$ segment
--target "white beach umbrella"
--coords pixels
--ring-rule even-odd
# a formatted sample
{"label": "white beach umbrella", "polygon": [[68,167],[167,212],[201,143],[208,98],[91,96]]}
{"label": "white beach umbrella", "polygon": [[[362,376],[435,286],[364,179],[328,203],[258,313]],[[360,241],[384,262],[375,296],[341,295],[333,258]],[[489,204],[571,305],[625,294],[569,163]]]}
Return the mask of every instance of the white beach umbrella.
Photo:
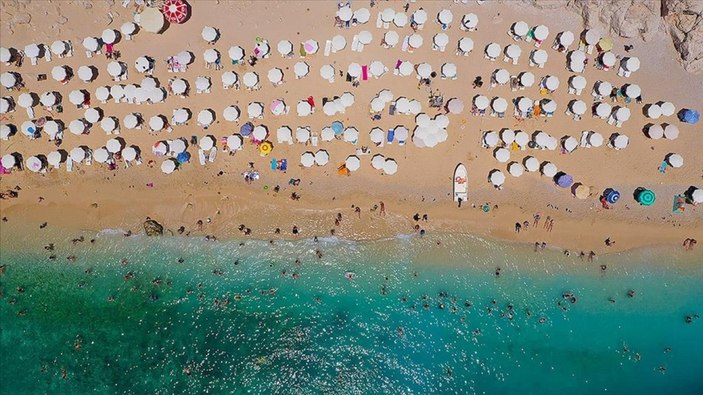
{"label": "white beach umbrella", "polygon": [[323,166],[327,164],[329,161],[329,153],[325,150],[318,150],[315,154],[314,158],[315,160],[315,164],[319,166]]}
{"label": "white beach umbrella", "polygon": [[[57,135],[61,132],[61,125],[57,122],[54,120],[48,120],[44,125],[43,130],[51,139],[55,139]],[[2,127],[6,127],[8,125],[2,125]]]}
{"label": "white beach umbrella", "polygon": [[588,135],[588,142],[591,146],[595,147],[599,147],[603,145],[604,140],[603,136],[600,133],[596,132],[590,132]]}
{"label": "white beach umbrella", "polygon": [[528,172],[534,172],[539,170],[540,166],[540,165],[539,161],[535,158],[531,156],[527,156],[529,157],[526,157],[523,163],[525,168]]}
{"label": "white beach umbrella", "polygon": [[262,125],[258,125],[256,126],[255,126],[252,132],[252,136],[254,140],[259,141],[265,141],[268,136],[268,131],[266,127]]}
{"label": "white beach umbrella", "polygon": [[396,13],[396,11],[391,8],[385,8],[381,13],[381,20],[384,22],[388,23],[392,22],[395,17]]}
{"label": "white beach umbrella", "polygon": [[120,28],[120,32],[127,37],[128,41],[131,38],[128,38],[137,32],[137,26],[135,23],[131,22],[127,22],[123,23]]}
{"label": "white beach umbrella", "polygon": [[528,112],[533,106],[534,104],[532,100],[528,98],[524,97],[520,97],[517,102],[517,106],[518,110],[524,113]]}
{"label": "white beach umbrella", "polygon": [[385,163],[386,159],[383,155],[379,154],[377,154],[372,157],[371,164],[374,169],[379,170],[383,170]]}
{"label": "white beach umbrella", "polygon": [[541,167],[541,171],[544,176],[549,177],[554,177],[558,171],[556,165],[550,162],[543,162]]}
{"label": "white beach umbrella", "polygon": [[57,40],[52,43],[50,47],[51,52],[56,55],[63,55],[68,52],[69,48],[67,43],[65,41]]}
{"label": "white beach umbrella", "polygon": [[108,140],[105,147],[106,147],[107,151],[111,153],[117,153],[121,151],[124,147],[124,141],[119,138],[113,138],[109,140]]}
{"label": "white beach umbrella", "polygon": [[514,142],[515,138],[515,133],[514,131],[510,129],[504,128],[501,132],[501,139],[506,146],[510,145]]}
{"label": "white beach umbrella", "polygon": [[351,20],[353,15],[353,11],[349,5],[345,5],[347,6],[342,7],[337,10],[337,17],[339,17],[342,21],[347,22]]}
{"label": "white beach umbrella", "polygon": [[30,108],[36,105],[35,102],[35,97],[31,94],[26,92],[19,95],[17,102],[18,105],[23,108]]}
{"label": "white beach umbrella", "polygon": [[94,124],[98,122],[102,119],[102,115],[100,111],[98,109],[94,108],[87,108],[84,113],[84,117],[89,123]]}
{"label": "white beach umbrella", "polygon": [[321,133],[321,137],[322,141],[331,141],[335,138],[335,134],[334,130],[330,127],[326,127],[322,129]]}
{"label": "white beach umbrella", "polygon": [[331,80],[333,79],[335,74],[335,70],[333,66],[328,64],[324,65],[320,68],[320,75],[323,79],[327,80]]}
{"label": "white beach umbrella", "polygon": [[31,58],[36,58],[40,56],[41,50],[39,46],[35,43],[31,43],[31,44],[26,45],[24,49],[25,55]]}
{"label": "white beach umbrella", "polygon": [[662,114],[662,110],[660,106],[656,104],[650,104],[646,109],[646,113],[647,117],[652,119],[656,119],[660,118]]}
{"label": "white beach umbrella", "polygon": [[107,133],[110,133],[117,129],[118,124],[117,123],[116,118],[110,117],[106,117],[101,120],[100,125],[103,130]]}
{"label": "white beach umbrella", "polygon": [[601,96],[607,96],[611,93],[612,89],[612,84],[606,81],[597,81],[594,88],[595,88],[596,93]]}
{"label": "white beach umbrella", "polygon": [[544,112],[549,113],[553,113],[557,110],[557,105],[556,101],[549,99],[543,99],[540,103],[540,105]]}
{"label": "white beach umbrella", "polygon": [[248,88],[254,88],[258,85],[259,81],[259,75],[254,72],[248,72],[244,74],[243,79],[244,85]]}
{"label": "white beach umbrella", "polygon": [[367,45],[371,43],[373,38],[372,33],[368,31],[364,30],[364,31],[359,32],[358,37],[360,43],[364,45]]}
{"label": "white beach umbrella", "polygon": [[91,52],[97,52],[99,49],[101,45],[100,41],[98,41],[98,39],[94,37],[87,37],[83,39],[82,44],[85,49]]}
{"label": "white beach umbrella", "polygon": [[417,49],[421,47],[423,44],[423,40],[422,36],[416,33],[415,33],[410,36],[408,40],[408,44],[413,48]]}
{"label": "white beach umbrella", "polygon": [[625,69],[631,72],[634,72],[640,69],[640,62],[639,58],[635,57],[627,57],[629,58],[624,58],[621,64],[622,64]]}
{"label": "white beach umbrella", "polygon": [[238,77],[237,73],[231,71],[227,71],[222,74],[221,79],[222,83],[226,86],[230,86],[235,85],[238,81]]}
{"label": "white beach umbrella", "polygon": [[172,140],[167,149],[173,155],[177,155],[181,153],[186,151],[187,147],[187,145],[186,141],[182,138],[180,138]]}
{"label": "white beach umbrella", "polygon": [[366,8],[361,8],[354,11],[353,15],[355,20],[360,24],[364,24],[368,22],[370,18],[370,11]]}
{"label": "white beach umbrella", "polygon": [[293,43],[287,40],[280,40],[277,46],[277,49],[280,55],[284,56],[288,56],[292,54],[293,52]]}
{"label": "white beach umbrella", "polygon": [[47,160],[48,164],[52,165],[53,167],[58,168],[63,161],[63,157],[61,152],[55,150],[47,154]]}
{"label": "white beach umbrella", "polygon": [[15,167],[17,164],[17,160],[15,156],[11,154],[7,154],[1,157],[3,158],[0,161],[3,167],[7,169],[11,169]]}
{"label": "white beach umbrella", "polygon": [[294,71],[296,78],[300,79],[308,75],[309,71],[309,65],[305,62],[300,61],[302,62],[297,62],[294,66]]}
{"label": "white beach umbrella", "polygon": [[596,105],[595,111],[597,116],[602,118],[606,118],[607,117],[611,114],[612,110],[612,108],[609,104],[604,102],[601,102]]}
{"label": "white beach umbrella", "polygon": [[611,142],[614,147],[618,149],[623,149],[627,147],[629,143],[629,138],[628,136],[615,133],[611,137]]}
{"label": "white beach umbrella", "polygon": [[340,109],[336,102],[337,101],[327,101],[323,106],[323,111],[326,115],[331,116],[332,116],[338,113]]}
{"label": "white beach umbrella", "polygon": [[400,76],[408,76],[412,73],[414,69],[414,65],[411,62],[407,61],[402,61],[398,68]]}
{"label": "white beach umbrella", "polygon": [[546,51],[539,49],[541,50],[537,50],[533,51],[531,56],[534,63],[538,65],[543,65],[547,62],[548,58],[548,55]]}
{"label": "white beach umbrella", "polygon": [[68,70],[67,66],[54,66],[51,71],[51,75],[53,79],[59,82],[63,82],[69,78]]}
{"label": "white beach umbrella", "polygon": [[282,82],[283,78],[283,71],[279,68],[273,68],[268,71],[268,75],[267,76],[270,82],[274,84],[278,84]]}
{"label": "white beach umbrella", "polygon": [[12,73],[8,72],[5,72],[0,75],[0,84],[4,87],[8,89],[12,89],[13,88],[17,85],[18,81],[16,76]]}
{"label": "white beach umbrella", "polygon": [[485,49],[485,53],[488,57],[493,59],[497,58],[500,54],[501,50],[501,46],[499,44],[495,43],[491,43],[487,45]]}
{"label": "white beach umbrella", "polygon": [[584,115],[587,109],[587,106],[585,102],[580,100],[575,100],[570,103],[570,108],[573,113],[577,115]]}
{"label": "white beach umbrella", "polygon": [[560,82],[558,77],[554,76],[548,76],[544,78],[543,82],[543,86],[547,89],[551,91],[555,91],[560,86]]}
{"label": "white beach umbrella", "polygon": [[447,110],[452,114],[460,114],[464,109],[464,104],[462,100],[458,98],[451,98],[447,103]]}
{"label": "white beach umbrella", "polygon": [[165,126],[165,121],[162,115],[155,115],[150,118],[149,122],[149,126],[151,130],[157,132],[162,130]]}
{"label": "white beach umbrella", "polygon": [[101,38],[103,43],[108,44],[113,44],[117,39],[119,34],[116,30],[112,29],[105,29],[102,33]]}
{"label": "white beach umbrella", "polygon": [[355,101],[355,99],[354,95],[350,92],[345,92],[340,96],[341,104],[346,108],[347,108],[353,105]]}
{"label": "white beach umbrella", "polygon": [[165,174],[169,174],[173,173],[176,169],[177,167],[177,163],[174,159],[168,158],[161,164],[161,171]]}
{"label": "white beach umbrella", "polygon": [[304,152],[301,156],[300,161],[302,166],[307,168],[312,167],[315,163],[315,155],[311,152],[307,151],[309,152]]}
{"label": "white beach umbrella", "polygon": [[184,79],[178,78],[174,79],[170,82],[170,87],[172,91],[175,95],[180,95],[184,94],[187,90],[187,83]]}
{"label": "white beach umbrella", "polygon": [[624,88],[624,92],[626,96],[633,99],[639,97],[641,94],[641,89],[639,85],[633,84],[627,84]]}
{"label": "white beach umbrella", "polygon": [[207,135],[205,136],[199,140],[199,148],[205,151],[208,151],[214,147],[216,142],[215,138],[211,135]]}
{"label": "white beach umbrella", "polygon": [[549,30],[547,26],[543,25],[539,25],[535,27],[533,31],[535,39],[541,41],[545,40],[549,34]]}
{"label": "white beach umbrella", "polygon": [[666,159],[668,164],[675,168],[679,168],[683,166],[684,162],[682,155],[676,154],[672,154],[668,155]]}
{"label": "white beach umbrella", "polygon": [[[168,153],[170,148],[168,142],[164,141],[159,141],[152,146],[152,151],[155,155],[160,156],[162,156]],[[173,142],[175,142],[181,139],[175,139],[177,140],[173,140]]]}
{"label": "white beach umbrella", "polygon": [[201,91],[206,91],[211,88],[211,81],[208,77],[202,76],[198,76],[195,81],[196,90]]}
{"label": "white beach umbrella", "polygon": [[151,70],[152,66],[152,64],[150,60],[145,56],[139,56],[135,61],[135,68],[138,72],[143,73],[147,72],[147,71]]}
{"label": "white beach umbrella", "polygon": [[579,143],[577,139],[571,136],[568,136],[568,137],[562,140],[562,147],[568,152],[572,152],[577,148]]}
{"label": "white beach umbrella", "polygon": [[177,108],[179,109],[175,109],[172,113],[172,119],[173,123],[178,125],[183,124],[184,124],[188,121],[190,117],[190,113],[187,109],[183,108]]}
{"label": "white beach umbrella", "polygon": [[516,162],[513,162],[508,165],[508,172],[514,177],[520,177],[524,172],[524,168],[521,164]]}
{"label": "white beach umbrella", "polygon": [[343,50],[346,46],[346,39],[341,35],[336,35],[331,39],[332,49],[335,52]]}
{"label": "white beach umbrella", "polygon": [[115,85],[111,87],[110,88],[110,95],[115,101],[117,103],[125,97],[124,91],[124,87],[121,85]]}
{"label": "white beach umbrella", "polygon": [[535,77],[533,73],[529,72],[523,72],[518,75],[520,85],[524,87],[529,87],[533,86],[535,81]]}
{"label": "white beach umbrella", "polygon": [[509,81],[510,77],[510,73],[507,70],[503,69],[498,69],[494,71],[493,76],[495,81],[499,84],[505,84]]}
{"label": "white beach umbrella", "polygon": [[88,152],[82,147],[75,147],[70,151],[69,156],[73,162],[81,163],[84,159],[85,160],[88,155]]}
{"label": "white beach umbrella", "polygon": [[88,127],[83,119],[74,119],[76,120],[72,120],[69,124],[69,130],[72,134],[76,135],[80,135],[84,133]]}
{"label": "white beach umbrella", "polygon": [[423,9],[421,8],[417,10],[412,14],[412,18],[418,25],[422,25],[427,22],[428,17],[427,12]]}
{"label": "white beach umbrella", "polygon": [[303,100],[299,101],[296,108],[297,110],[297,115],[302,117],[310,115],[312,111],[312,107],[311,106],[307,101]]}
{"label": "white beach umbrella", "polygon": [[201,32],[201,37],[207,42],[213,42],[217,39],[218,35],[218,33],[216,29],[212,27],[208,26],[204,26]]}
{"label": "white beach umbrella", "polygon": [[148,101],[149,97],[149,91],[143,87],[137,86],[136,85],[136,89],[134,91],[134,99],[136,103],[143,103]]}
{"label": "white beach umbrella", "polygon": [[362,69],[361,65],[357,63],[350,63],[348,67],[347,73],[354,78],[358,78],[361,75]]}
{"label": "white beach umbrella", "polygon": [[474,104],[479,110],[483,110],[487,109],[490,103],[489,98],[483,95],[476,95],[473,100]]}
{"label": "white beach umbrella", "polygon": [[375,127],[369,132],[370,140],[375,144],[379,144],[383,142],[385,135],[384,131],[380,128],[379,127]]}
{"label": "white beach umbrella", "polygon": [[499,134],[493,131],[489,131],[484,133],[483,138],[483,142],[486,147],[491,148],[495,147],[498,144],[499,140]]}
{"label": "white beach umbrella", "polygon": [[416,71],[419,77],[422,78],[430,78],[430,76],[432,72],[432,67],[430,64],[426,63],[422,63],[418,65],[417,66]]}
{"label": "white beach umbrella", "polygon": [[[244,49],[240,46],[231,46],[228,51],[228,55],[232,61],[240,62],[244,59],[245,55],[245,53]],[[210,61],[208,62],[214,62],[214,60]],[[291,46],[292,48],[292,43]],[[219,53],[218,56],[219,58]]]}
{"label": "white beach umbrella", "polygon": [[302,143],[306,143],[309,141],[310,137],[310,132],[309,128],[306,128],[298,127],[296,131],[296,138],[297,142]]}
{"label": "white beach umbrella", "polygon": [[110,88],[105,86],[100,86],[96,88],[95,93],[96,98],[100,101],[104,103],[111,97]]}
{"label": "white beach umbrella", "polygon": [[399,40],[399,36],[397,32],[395,31],[389,31],[384,34],[384,40],[383,40],[388,46],[392,47],[398,44]]}
{"label": "white beach umbrella", "polygon": [[121,153],[122,156],[125,161],[133,161],[137,159],[138,153],[137,148],[139,147],[134,146],[130,146],[125,148],[124,148]]}
{"label": "white beach umbrella", "polygon": [[498,113],[504,113],[507,109],[508,105],[507,101],[503,98],[499,97],[495,98],[494,98],[491,104],[493,110]]}
{"label": "white beach umbrella", "polygon": [[664,127],[664,136],[666,139],[673,140],[677,139],[679,135],[679,129],[676,125],[670,124],[669,124]]}
{"label": "white beach umbrella", "polygon": [[440,24],[449,25],[453,20],[453,13],[448,9],[442,9],[437,15],[437,19]]}
{"label": "white beach umbrella", "polygon": [[569,78],[569,84],[573,89],[577,90],[581,90],[585,88],[587,84],[587,81],[585,77],[578,75],[574,75]]}
{"label": "white beach umbrella", "polygon": [[343,140],[346,142],[354,143],[354,142],[358,141],[359,135],[358,131],[356,128],[352,127],[348,127],[344,129],[343,134]]}
{"label": "white beach umbrella", "polygon": [[[287,126],[282,126],[277,129],[277,140],[278,144],[286,142],[292,143],[292,130]],[[324,138],[325,134],[324,135],[324,129],[322,135],[323,137],[323,141],[329,141]],[[332,139],[334,136],[333,134]]]}
{"label": "white beach umbrella", "polygon": [[388,175],[392,175],[396,173],[398,169],[398,166],[396,161],[392,159],[388,158],[390,159],[386,159],[384,163],[383,168],[384,173]]}
{"label": "white beach umbrella", "polygon": [[433,38],[433,43],[438,47],[442,48],[446,46],[449,42],[449,38],[447,34],[442,32],[435,34]]}
{"label": "white beach umbrella", "polygon": [[614,110],[614,115],[615,119],[621,122],[625,122],[626,121],[630,118],[631,114],[631,112],[629,108],[625,107],[619,107]]}
{"label": "white beach umbrella", "polygon": [[[214,49],[210,48],[206,49],[203,53],[203,58],[206,63],[215,63],[220,59],[220,55],[218,51]],[[232,55],[231,50],[230,48],[230,56]],[[238,59],[233,59],[236,60]]]}
{"label": "white beach umbrella", "polygon": [[381,97],[377,97],[373,99],[372,99],[370,103],[371,108],[373,112],[379,112],[383,110],[385,106],[385,101],[380,98]]}
{"label": "white beach umbrella", "polygon": [[489,176],[489,180],[494,186],[498,187],[503,185],[505,181],[506,178],[504,174],[499,170],[494,170],[490,172]]}
{"label": "white beach umbrella", "polygon": [[129,129],[133,129],[137,128],[140,124],[140,120],[136,113],[131,113],[129,114],[128,114],[124,117],[123,122],[124,126]]}
{"label": "white beach umbrella", "polygon": [[516,60],[521,56],[522,49],[516,44],[511,44],[505,47],[505,53],[508,58]]}
{"label": "white beach umbrella", "polygon": [[661,139],[664,135],[664,129],[661,125],[657,124],[652,124],[647,130],[647,136],[652,139],[656,140]]}
{"label": "white beach umbrella", "polygon": [[584,40],[587,45],[595,45],[601,40],[602,36],[600,32],[594,29],[588,29],[584,31]]}
{"label": "white beach umbrella", "polygon": [[376,77],[377,78],[381,76],[385,73],[385,67],[383,63],[379,61],[373,61],[369,66],[369,70],[372,76]]}
{"label": "white beach umbrella", "polygon": [[9,63],[12,58],[12,54],[11,50],[14,50],[11,48],[9,49],[4,47],[0,47],[0,62],[5,63]]}
{"label": "white beach umbrella", "polygon": [[345,163],[345,167],[350,171],[357,171],[360,167],[360,160],[358,156],[354,155],[351,155],[346,158]]}
{"label": "white beach umbrella", "polygon": [[441,68],[442,77],[452,79],[456,77],[457,73],[457,69],[455,64],[453,63],[444,63]]}
{"label": "white beach umbrella", "polygon": [[26,161],[26,168],[33,172],[39,172],[45,169],[45,165],[44,161],[37,156],[30,156]]}
{"label": "white beach umbrella", "polygon": [[498,148],[494,153],[494,155],[495,159],[502,163],[503,163],[507,162],[510,158],[510,151],[504,148]]}
{"label": "white beach umbrella", "polygon": [[601,56],[601,63],[605,66],[609,68],[615,65],[617,59],[615,54],[611,52],[604,52]]}
{"label": "white beach umbrella", "polygon": [[538,132],[534,138],[535,143],[539,146],[544,147],[546,147],[549,142],[550,138],[550,137],[547,133],[543,132]]}
{"label": "white beach umbrella", "polygon": [[201,110],[198,114],[197,119],[198,124],[202,126],[202,127],[206,127],[210,125],[214,120],[214,113],[212,110],[208,109],[203,109],[205,110]]}
{"label": "white beach umbrella", "polygon": [[378,93],[377,97],[378,97],[386,103],[388,103],[392,101],[394,97],[393,93],[389,90],[387,89],[383,89]]}
{"label": "white beach umbrella", "polygon": [[270,110],[272,114],[277,116],[285,113],[287,109],[287,107],[284,100],[280,99],[274,99],[271,103]]}
{"label": "white beach umbrella", "polygon": [[567,47],[571,45],[574,41],[575,37],[572,31],[562,31],[558,36],[559,42],[562,46]]}
{"label": "white beach umbrella", "polygon": [[240,149],[243,145],[243,140],[242,136],[238,134],[234,134],[227,137],[226,144],[230,151],[231,150],[236,150]]}
{"label": "white beach umbrella", "polygon": [[476,14],[472,13],[467,13],[469,14],[465,14],[462,18],[462,26],[468,30],[472,30],[476,28],[478,24],[479,20],[478,16]]}
{"label": "white beach umbrella", "polygon": [[474,43],[472,39],[468,37],[464,37],[459,40],[458,45],[459,50],[463,52],[467,53],[472,51],[474,47]]}
{"label": "white beach umbrella", "polygon": [[519,146],[525,148],[528,144],[530,139],[528,134],[522,131],[515,132],[515,136],[514,140]]}
{"label": "white beach umbrella", "polygon": [[94,150],[93,154],[93,158],[96,162],[101,163],[105,163],[108,161],[110,154],[105,148],[102,147],[95,150]]}
{"label": "white beach umbrella", "polygon": [[396,102],[396,111],[402,114],[407,114],[409,111],[410,103],[409,99],[408,99],[404,97],[400,97]]}
{"label": "white beach umbrella", "polygon": [[676,108],[673,103],[669,102],[664,102],[660,104],[661,111],[663,116],[671,116],[675,113],[676,109]]}
{"label": "white beach umbrella", "polygon": [[703,203],[703,189],[697,188],[696,188],[692,191],[691,196],[692,200],[696,203]]}
{"label": "white beach umbrella", "polygon": [[85,65],[78,68],[78,77],[84,82],[91,82],[96,76],[95,71],[92,67],[86,66]]}
{"label": "white beach umbrella", "polygon": [[526,36],[529,30],[529,26],[526,22],[522,21],[516,21],[512,26],[512,33],[517,36],[522,37]]}
{"label": "white beach umbrella", "polygon": [[120,77],[124,72],[124,69],[121,63],[117,61],[111,61],[107,66],[107,70],[109,75],[114,78]]}

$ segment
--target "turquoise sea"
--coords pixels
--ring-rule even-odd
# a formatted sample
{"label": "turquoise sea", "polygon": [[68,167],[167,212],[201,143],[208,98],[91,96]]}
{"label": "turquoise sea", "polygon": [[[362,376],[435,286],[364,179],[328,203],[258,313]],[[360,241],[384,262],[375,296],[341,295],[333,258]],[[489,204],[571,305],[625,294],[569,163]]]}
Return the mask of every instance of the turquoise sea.
{"label": "turquoise sea", "polygon": [[[703,319],[687,323],[685,317],[703,313],[703,254],[671,248],[657,248],[601,257],[592,263],[554,251],[544,251],[487,241],[465,235],[443,235],[441,247],[432,234],[423,239],[401,236],[383,241],[353,242],[333,239],[284,241],[216,241],[188,238],[123,237],[105,232],[74,246],[68,239],[55,240],[55,252],[5,243],[0,256],[5,272],[0,278],[0,392],[7,394],[65,394],[110,393],[140,394],[205,393],[298,394],[595,394],[703,394]],[[573,292],[575,303],[563,295]],[[65,259],[75,254],[75,263]]]}

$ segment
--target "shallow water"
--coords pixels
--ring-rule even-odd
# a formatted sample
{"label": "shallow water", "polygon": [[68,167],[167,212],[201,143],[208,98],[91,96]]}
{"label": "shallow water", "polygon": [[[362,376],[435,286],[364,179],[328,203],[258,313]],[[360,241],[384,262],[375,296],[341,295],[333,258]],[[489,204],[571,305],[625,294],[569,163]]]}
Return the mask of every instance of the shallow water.
{"label": "shallow water", "polygon": [[[0,381],[8,393],[204,393],[564,393],[702,393],[703,320],[685,324],[685,316],[703,312],[703,268],[701,256],[663,248],[604,257],[591,264],[553,251],[534,252],[521,247],[501,245],[464,235],[444,236],[440,247],[432,240],[403,237],[363,243],[334,240],[281,242],[248,241],[242,246],[236,241],[207,242],[198,239],[125,237],[101,234],[95,245],[69,247],[70,243],[57,244],[57,261],[47,260],[48,253],[5,247],[1,257],[7,269],[2,277]],[[574,305],[561,296],[572,291],[578,299]],[[73,253],[78,257],[74,264],[64,258]],[[132,280],[122,279],[129,270],[135,274]],[[354,272],[354,280],[345,279],[345,272]],[[317,248],[324,254],[320,260],[314,255]]]}

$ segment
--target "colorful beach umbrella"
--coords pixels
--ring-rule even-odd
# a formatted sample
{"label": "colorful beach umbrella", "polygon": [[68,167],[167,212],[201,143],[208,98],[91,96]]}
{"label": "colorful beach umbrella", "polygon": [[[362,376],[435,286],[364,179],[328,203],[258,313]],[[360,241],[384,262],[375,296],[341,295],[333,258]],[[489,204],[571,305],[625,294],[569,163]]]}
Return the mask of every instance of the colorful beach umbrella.
{"label": "colorful beach umbrella", "polygon": [[608,203],[613,204],[617,202],[619,200],[620,196],[620,192],[615,190],[611,188],[608,188],[604,190],[603,195]]}
{"label": "colorful beach umbrella", "polygon": [[558,186],[562,188],[566,188],[570,187],[573,183],[573,177],[565,173],[560,173],[555,176],[555,181]]}
{"label": "colorful beach umbrella", "polygon": [[679,113],[679,120],[686,123],[691,124],[695,124],[699,122],[700,118],[700,113],[697,111],[689,109],[685,109],[680,112]]}
{"label": "colorful beach umbrella", "polygon": [[636,199],[641,205],[648,206],[652,205],[656,200],[656,196],[654,192],[650,190],[643,188],[639,188],[636,192]]}
{"label": "colorful beach umbrella", "polygon": [[164,16],[169,23],[179,24],[184,22],[188,15],[189,11],[189,7],[187,3],[183,0],[165,0],[162,4],[161,10]]}

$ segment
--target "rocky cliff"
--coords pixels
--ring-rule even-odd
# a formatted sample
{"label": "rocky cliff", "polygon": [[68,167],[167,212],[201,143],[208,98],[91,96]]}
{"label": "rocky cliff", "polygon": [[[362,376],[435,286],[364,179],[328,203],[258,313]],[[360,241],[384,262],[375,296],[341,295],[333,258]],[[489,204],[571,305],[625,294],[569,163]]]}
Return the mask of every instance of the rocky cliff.
{"label": "rocky cliff", "polygon": [[681,57],[683,67],[689,72],[696,73],[703,71],[703,0],[520,0],[524,4],[529,5],[542,9],[570,9],[583,17],[585,27],[595,28],[605,33],[625,38],[640,38],[646,41],[652,39],[658,32],[667,32],[671,37],[674,45]]}

